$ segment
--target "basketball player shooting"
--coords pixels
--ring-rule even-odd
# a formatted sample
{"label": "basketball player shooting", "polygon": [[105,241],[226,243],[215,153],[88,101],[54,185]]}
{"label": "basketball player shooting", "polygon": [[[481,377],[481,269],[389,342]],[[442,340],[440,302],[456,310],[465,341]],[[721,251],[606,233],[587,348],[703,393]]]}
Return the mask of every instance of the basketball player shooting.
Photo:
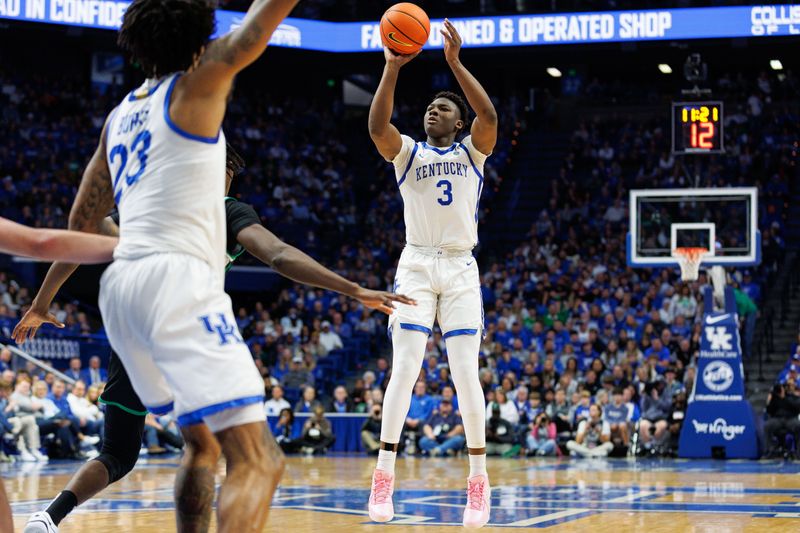
{"label": "basketball player shooting", "polygon": [[180,530],[207,528],[207,507],[214,494],[214,475],[220,448],[226,459],[227,471],[216,505],[219,532],[262,531],[267,520],[270,501],[284,469],[283,455],[267,429],[263,414],[263,383],[246,345],[237,332],[230,298],[223,291],[226,240],[224,194],[225,140],[221,127],[234,77],[262,54],[274,30],[296,5],[298,0],[254,0],[239,28],[209,43],[215,24],[216,4],[208,0],[134,0],[125,12],[117,41],[143,71],[147,80],[125,97],[107,118],[96,151],[85,170],[70,217],[69,228],[96,234],[115,202],[120,211],[120,240],[114,254],[115,260],[101,278],[99,305],[109,340],[127,370],[134,389],[150,413],[175,412],[188,448],[180,475],[176,477],[175,498]]}
{"label": "basketball player shooting", "polygon": [[398,264],[394,287],[417,301],[417,306],[400,305],[389,321],[394,351],[392,374],[385,394],[380,449],[369,501],[369,517],[378,522],[390,521],[394,515],[392,499],[396,453],[414,385],[419,375],[427,340],[437,316],[446,343],[450,370],[457,390],[469,454],[470,470],[463,522],[465,527],[478,528],[488,523],[490,508],[490,489],[486,468],[484,395],[478,378],[478,357],[483,321],[478,267],[471,251],[477,244],[478,203],[483,185],[483,165],[495,146],[497,131],[497,114],[486,91],[460,61],[461,38],[453,24],[446,20],[443,29],[445,58],[476,116],[467,136],[460,141],[456,140],[467,127],[468,109],[460,96],[447,91],[437,94],[424,113],[425,142],[417,142],[401,133],[390,123],[394,102],[394,93],[400,68],[418,55],[397,56],[386,47],[384,51],[386,62],[381,81],[370,108],[369,132],[380,154],[394,165],[398,187],[403,198],[407,242]]}

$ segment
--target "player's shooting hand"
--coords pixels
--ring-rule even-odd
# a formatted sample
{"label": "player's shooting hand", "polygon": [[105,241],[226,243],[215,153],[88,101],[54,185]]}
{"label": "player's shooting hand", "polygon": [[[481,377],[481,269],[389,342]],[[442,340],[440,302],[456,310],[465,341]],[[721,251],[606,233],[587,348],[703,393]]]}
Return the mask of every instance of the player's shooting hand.
{"label": "player's shooting hand", "polygon": [[23,344],[26,340],[33,339],[36,333],[41,325],[47,323],[51,324],[58,328],[64,328],[64,324],[58,321],[56,317],[47,310],[41,311],[32,306],[25,314],[20,321],[15,327],[12,333],[12,337],[18,345]]}
{"label": "player's shooting hand", "polygon": [[398,68],[398,69],[404,65],[409,62],[421,53],[421,50],[411,54],[399,54],[393,51],[387,47],[384,47],[384,54],[386,61],[387,65],[389,65]]}
{"label": "player's shooting hand", "polygon": [[394,303],[397,302],[409,305],[416,305],[416,301],[403,295],[396,294],[383,291],[376,291],[364,288],[360,288],[353,297],[368,308],[378,310],[390,316],[395,308]]}
{"label": "player's shooting hand", "polygon": [[444,26],[440,31],[444,38],[444,51],[445,57],[448,62],[458,61],[458,58],[462,43],[462,40],[455,26],[447,19],[445,19]]}

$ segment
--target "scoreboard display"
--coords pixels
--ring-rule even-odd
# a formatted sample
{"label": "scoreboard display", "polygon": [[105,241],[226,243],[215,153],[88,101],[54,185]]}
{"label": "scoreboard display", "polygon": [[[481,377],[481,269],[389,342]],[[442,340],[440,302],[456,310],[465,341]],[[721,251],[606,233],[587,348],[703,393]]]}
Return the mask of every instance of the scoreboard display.
{"label": "scoreboard display", "polygon": [[672,151],[674,155],[693,154],[708,154],[724,152],[723,121],[723,104],[719,101],[707,101],[705,102],[673,102],[672,107]]}

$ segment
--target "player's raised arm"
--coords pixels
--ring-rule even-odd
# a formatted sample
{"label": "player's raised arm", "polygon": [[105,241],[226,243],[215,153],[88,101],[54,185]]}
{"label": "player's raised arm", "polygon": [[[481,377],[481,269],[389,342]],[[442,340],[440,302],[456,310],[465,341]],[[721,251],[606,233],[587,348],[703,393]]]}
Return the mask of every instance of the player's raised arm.
{"label": "player's raised arm", "polygon": [[394,106],[394,94],[400,68],[417,56],[420,52],[408,55],[399,55],[384,46],[384,54],[386,62],[380,82],[371,104],[369,113],[368,126],[370,135],[380,154],[387,160],[392,161],[402,149],[402,141],[400,133],[395,126],[390,123]]}
{"label": "player's raised arm", "polygon": [[287,17],[300,0],[254,0],[247,12],[241,26],[228,34],[210,43],[197,70],[201,71],[206,69],[213,70],[218,74],[226,75],[232,78],[237,73],[255,61],[264,51],[273,33],[280,23]]}
{"label": "player's raised arm", "polygon": [[414,301],[404,296],[381,291],[367,290],[331,271],[300,250],[282,241],[271,232],[259,224],[253,224],[239,231],[237,241],[254,256],[271,267],[281,275],[298,282],[334,291],[354,298],[367,307],[391,314],[394,307],[393,302],[415,305]]}
{"label": "player's raised arm", "polygon": [[488,95],[477,79],[472,75],[460,61],[459,56],[462,40],[455,27],[449,20],[445,19],[444,26],[441,32],[444,37],[444,51],[446,59],[451,69],[476,116],[471,127],[472,145],[482,153],[488,155],[492,152],[496,143],[498,118],[496,111]]}

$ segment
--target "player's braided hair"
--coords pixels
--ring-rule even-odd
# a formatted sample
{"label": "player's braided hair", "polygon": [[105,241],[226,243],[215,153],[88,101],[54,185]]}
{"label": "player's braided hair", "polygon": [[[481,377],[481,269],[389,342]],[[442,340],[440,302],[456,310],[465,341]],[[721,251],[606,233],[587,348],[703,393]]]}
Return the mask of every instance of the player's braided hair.
{"label": "player's braided hair", "polygon": [[244,160],[240,154],[234,149],[230,143],[226,143],[226,170],[230,172],[231,176],[235,177],[243,171],[246,165]]}
{"label": "player's braided hair", "polygon": [[459,94],[449,91],[440,91],[434,96],[434,100],[440,98],[445,98],[452,101],[456,105],[460,112],[460,118],[464,123],[464,125],[459,132],[466,130],[469,123],[469,110],[467,105],[463,98]]}
{"label": "player's braided hair", "polygon": [[185,70],[191,66],[195,56],[208,41],[215,28],[215,12],[216,2],[212,0],[134,0],[125,12],[117,41],[120,47],[129,53],[134,63],[137,63],[148,77],[159,77],[173,72]]}

